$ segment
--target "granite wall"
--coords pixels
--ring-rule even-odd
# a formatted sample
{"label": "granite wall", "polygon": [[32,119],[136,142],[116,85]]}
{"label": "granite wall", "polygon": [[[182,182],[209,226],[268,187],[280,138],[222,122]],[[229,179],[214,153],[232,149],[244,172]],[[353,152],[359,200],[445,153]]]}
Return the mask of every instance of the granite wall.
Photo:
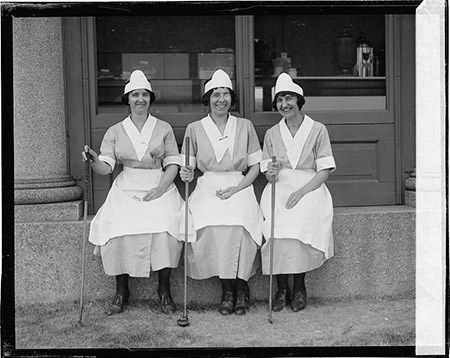
{"label": "granite wall", "polygon": [[[335,255],[320,268],[307,275],[308,296],[341,298],[346,297],[365,297],[415,295],[415,208],[407,206],[390,206],[383,207],[336,208],[333,226],[335,246]],[[15,291],[17,304],[58,301],[62,300],[74,301],[79,299],[81,283],[83,220],[48,222],[15,222]],[[115,288],[115,281],[113,277],[105,276],[100,259],[92,255],[93,247],[89,242],[86,255],[85,299],[112,298]],[[188,279],[188,299],[199,303],[214,302],[220,300],[221,291],[218,279],[196,280]],[[157,299],[157,275],[152,274],[150,278],[131,279],[130,288],[133,299]],[[268,298],[268,276],[262,276],[260,269],[257,274],[249,280],[253,299],[264,300]],[[171,283],[173,296],[176,302],[182,303],[184,278],[183,259],[181,259],[179,268],[174,270]]]}

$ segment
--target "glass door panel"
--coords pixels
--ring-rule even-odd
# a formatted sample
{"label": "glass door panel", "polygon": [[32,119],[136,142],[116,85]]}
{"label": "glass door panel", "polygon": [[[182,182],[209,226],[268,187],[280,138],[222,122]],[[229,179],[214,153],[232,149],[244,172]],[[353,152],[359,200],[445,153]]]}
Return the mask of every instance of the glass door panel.
{"label": "glass door panel", "polygon": [[255,72],[255,112],[272,111],[271,105],[276,77],[282,72],[289,73],[294,80],[304,88],[306,101],[304,110],[386,110],[385,43],[385,15],[344,15],[254,16]]}
{"label": "glass door panel", "polygon": [[[129,78],[131,72],[136,69],[142,70],[149,79],[157,98],[150,111],[155,114],[162,113],[173,114],[205,112],[201,100],[205,81],[210,78],[213,72],[218,68],[225,70],[235,82],[235,23],[234,16],[146,16],[144,17],[96,17],[97,56],[98,113],[105,113],[122,111],[121,97],[125,81]],[[233,112],[239,108],[232,108]]]}

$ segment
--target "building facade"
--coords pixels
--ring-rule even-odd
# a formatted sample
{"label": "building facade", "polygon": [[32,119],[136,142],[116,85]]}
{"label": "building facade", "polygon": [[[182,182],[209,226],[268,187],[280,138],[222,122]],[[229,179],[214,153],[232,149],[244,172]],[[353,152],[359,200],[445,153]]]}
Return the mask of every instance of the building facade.
{"label": "building facade", "polygon": [[[42,7],[29,8],[11,19],[13,47],[14,171],[16,301],[23,302],[46,300],[50,291],[54,299],[73,299],[78,293],[78,278],[81,265],[80,242],[83,230],[83,194],[85,174],[81,154],[84,143],[90,144],[97,152],[104,133],[109,126],[125,118],[128,110],[119,102],[125,81],[133,69],[140,68],[148,75],[157,98],[150,112],[172,124],[179,146],[187,124],[204,116],[206,112],[200,101],[204,83],[216,68],[224,68],[231,75],[238,97],[233,113],[253,121],[261,142],[266,130],[281,119],[271,107],[272,91],[277,75],[283,71],[289,72],[305,91],[305,113],[328,127],[338,169],[330,177],[327,183],[333,197],[335,208],[336,257],[311,276],[312,295],[358,295],[401,294],[414,291],[415,246],[414,241],[414,207],[407,205],[409,189],[414,189],[414,179],[410,179],[415,163],[415,11],[400,11],[396,8],[371,11],[352,9],[333,11],[331,7],[320,10],[299,5],[288,7],[258,5],[252,12],[236,9],[230,4],[188,11],[189,15],[183,15],[183,5],[169,11],[162,4],[136,4],[111,7],[98,5],[94,8],[60,7],[39,17]],[[89,177],[89,214],[93,216],[104,200],[114,175],[102,177],[95,174]],[[100,262],[88,256],[91,279],[87,290],[93,298],[108,295],[113,282],[103,275]],[[260,275],[253,282],[254,297],[264,299],[266,290],[265,278]],[[190,294],[217,289],[212,281],[208,283],[192,283]],[[260,174],[254,185],[258,199],[265,184],[265,178]],[[140,295],[146,295],[148,287],[141,285]],[[39,272],[46,272],[45,283]],[[61,256],[65,267],[58,265]],[[57,282],[58,294],[53,293]],[[173,280],[180,279],[178,271]]]}

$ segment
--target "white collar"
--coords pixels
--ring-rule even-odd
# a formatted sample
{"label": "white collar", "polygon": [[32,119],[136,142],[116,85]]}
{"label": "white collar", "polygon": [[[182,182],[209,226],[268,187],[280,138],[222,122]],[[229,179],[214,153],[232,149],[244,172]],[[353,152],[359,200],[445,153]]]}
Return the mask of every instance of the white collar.
{"label": "white collar", "polygon": [[214,122],[209,115],[203,118],[201,122],[209,139],[211,143],[218,163],[222,160],[228,148],[232,160],[233,158],[233,154],[235,138],[236,128],[236,118],[230,114],[227,121],[223,136],[220,132],[218,128]]}
{"label": "white collar", "polygon": [[314,122],[309,116],[305,115],[303,121],[301,125],[293,138],[287,126],[284,116],[279,123],[281,136],[284,143],[287,151],[287,155],[293,169],[295,169],[300,158],[304,145],[309,134],[313,126]]}
{"label": "white collar", "polygon": [[122,122],[125,130],[132,143],[136,153],[138,160],[141,161],[148,147],[149,142],[152,136],[154,129],[156,125],[157,119],[149,114],[145,123],[140,133],[132,121],[130,115]]}

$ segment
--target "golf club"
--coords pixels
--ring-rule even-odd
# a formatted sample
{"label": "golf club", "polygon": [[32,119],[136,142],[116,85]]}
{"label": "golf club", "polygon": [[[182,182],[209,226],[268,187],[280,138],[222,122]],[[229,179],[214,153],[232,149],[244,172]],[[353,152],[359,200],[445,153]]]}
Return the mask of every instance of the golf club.
{"label": "golf club", "polygon": [[[185,181],[185,230],[184,253],[184,308],[183,317],[177,320],[177,324],[182,327],[186,327],[189,326],[189,323],[187,311],[187,255],[188,233],[188,209],[189,187],[189,182]],[[189,165],[190,147],[190,143],[189,138],[190,137],[186,136],[185,141],[185,166],[188,167]]]}
{"label": "golf club", "polygon": [[85,152],[87,159],[84,166],[84,185],[85,183],[84,192],[84,207],[83,230],[82,255],[82,269],[80,301],[78,324],[82,325],[82,319],[84,300],[84,289],[85,267],[85,256],[87,236],[87,222],[88,200],[89,193],[90,171],[90,161],[92,157],[88,151]]}

